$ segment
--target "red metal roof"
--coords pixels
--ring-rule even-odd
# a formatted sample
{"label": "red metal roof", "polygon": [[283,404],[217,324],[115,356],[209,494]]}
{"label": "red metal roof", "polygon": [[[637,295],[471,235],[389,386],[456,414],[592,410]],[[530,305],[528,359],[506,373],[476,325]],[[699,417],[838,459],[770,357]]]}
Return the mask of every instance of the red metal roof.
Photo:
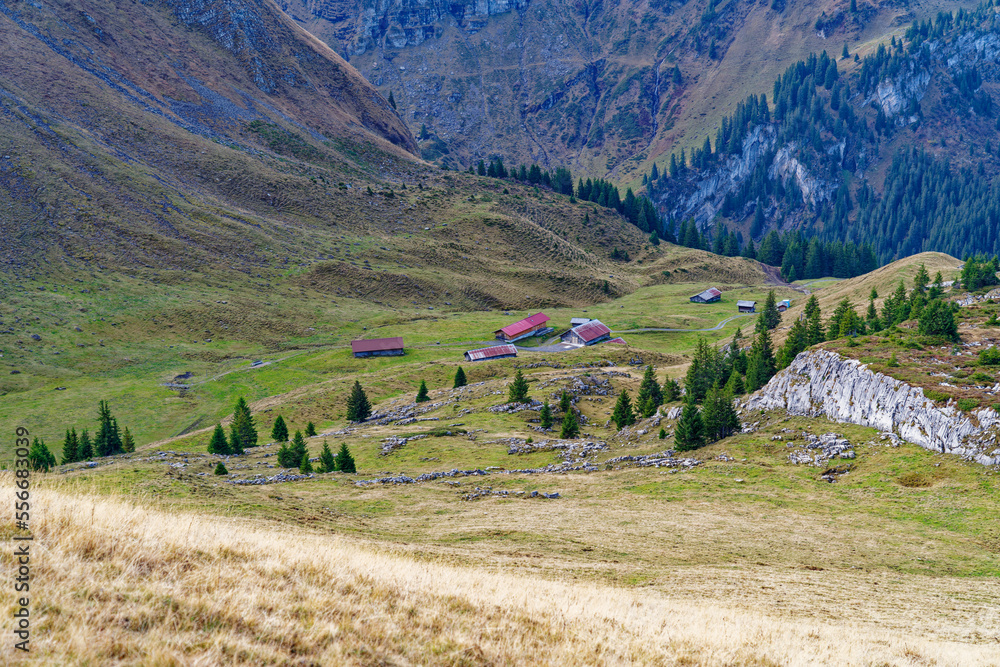
{"label": "red metal roof", "polygon": [[575,327],[572,331],[581,337],[584,342],[589,342],[605,335],[610,334],[610,329],[598,320],[594,320],[585,324]]}
{"label": "red metal roof", "polygon": [[371,352],[403,349],[404,346],[402,337],[391,337],[393,338],[370,339],[353,340],[351,343],[353,353],[366,352]]}
{"label": "red metal roof", "polygon": [[618,337],[606,341],[607,343],[616,344],[627,345],[626,341],[622,338]]}
{"label": "red metal roof", "polygon": [[473,350],[466,352],[470,359],[474,361],[489,359],[509,355],[516,355],[516,346],[507,344],[509,345],[499,345]]}
{"label": "red metal roof", "polygon": [[550,318],[542,313],[536,313],[536,314],[501,329],[494,333],[502,333],[506,336],[511,338],[516,337],[538,326],[546,323]]}
{"label": "red metal roof", "polygon": [[717,288],[712,287],[700,293],[696,296],[700,297],[706,300],[719,296],[723,293]]}

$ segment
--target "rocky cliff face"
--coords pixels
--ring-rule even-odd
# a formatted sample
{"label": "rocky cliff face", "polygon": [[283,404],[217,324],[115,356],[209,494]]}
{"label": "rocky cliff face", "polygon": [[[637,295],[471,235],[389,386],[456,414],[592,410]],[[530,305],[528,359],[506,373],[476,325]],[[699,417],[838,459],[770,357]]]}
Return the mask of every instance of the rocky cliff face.
{"label": "rocky cliff face", "polygon": [[885,432],[892,432],[910,442],[932,450],[959,455],[986,465],[1000,465],[1000,446],[996,443],[1000,429],[1000,415],[991,409],[982,409],[967,413],[952,406],[940,407],[924,396],[922,390],[868,369],[865,365],[825,350],[810,350],[799,355],[788,368],[780,372],[763,388],[749,397],[743,404],[744,413],[763,410],[784,409],[791,414],[815,417],[824,416],[832,420],[877,428]]}

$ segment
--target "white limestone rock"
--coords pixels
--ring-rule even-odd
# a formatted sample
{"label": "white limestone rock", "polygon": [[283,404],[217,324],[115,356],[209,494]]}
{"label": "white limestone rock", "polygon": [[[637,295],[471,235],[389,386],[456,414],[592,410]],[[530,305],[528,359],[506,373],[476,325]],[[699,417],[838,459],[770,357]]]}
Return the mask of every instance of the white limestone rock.
{"label": "white limestone rock", "polygon": [[951,405],[940,407],[924,396],[922,390],[869,369],[866,365],[826,350],[811,350],[799,354],[790,366],[780,372],[764,387],[743,401],[744,421],[752,412],[782,409],[791,414],[814,417],[824,416],[834,421],[878,428],[882,432],[895,434],[907,441],[932,450],[959,455],[986,465],[1000,465],[1000,447],[996,444],[1000,430],[1000,415],[988,407],[965,413]]}

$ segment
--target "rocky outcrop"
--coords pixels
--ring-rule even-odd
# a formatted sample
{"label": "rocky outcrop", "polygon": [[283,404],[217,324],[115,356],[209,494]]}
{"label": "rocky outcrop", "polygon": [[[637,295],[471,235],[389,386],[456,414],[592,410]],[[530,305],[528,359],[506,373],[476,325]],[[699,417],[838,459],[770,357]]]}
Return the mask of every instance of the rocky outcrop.
{"label": "rocky outcrop", "polygon": [[910,442],[932,450],[959,455],[986,465],[1000,465],[1000,446],[996,443],[1000,429],[1000,416],[990,408],[964,412],[951,405],[940,407],[924,396],[922,390],[869,369],[866,365],[826,350],[812,350],[799,354],[788,368],[780,372],[763,388],[746,399],[742,407],[743,413],[783,409],[791,414],[814,417],[823,416],[835,421],[872,427],[895,434]]}
{"label": "rocky outcrop", "polygon": [[357,17],[353,35],[345,35],[351,55],[360,55],[377,46],[401,49],[407,47],[418,46],[427,40],[440,35],[442,24],[451,22],[474,34],[484,27],[484,23],[489,17],[528,7],[528,0],[366,0],[357,4],[340,2],[336,0],[305,0],[305,7],[311,15],[333,22],[341,22],[349,18],[353,9]]}

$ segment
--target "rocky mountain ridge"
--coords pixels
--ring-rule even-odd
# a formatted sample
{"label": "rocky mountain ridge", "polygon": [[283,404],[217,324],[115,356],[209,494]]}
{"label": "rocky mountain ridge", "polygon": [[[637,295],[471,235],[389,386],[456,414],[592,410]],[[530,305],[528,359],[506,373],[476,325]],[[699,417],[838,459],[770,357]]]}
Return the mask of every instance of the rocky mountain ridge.
{"label": "rocky mountain ridge", "polygon": [[964,412],[953,405],[940,406],[924,396],[922,390],[879,373],[872,372],[862,363],[823,349],[813,349],[799,354],[788,368],[781,371],[763,388],[746,398],[742,404],[743,414],[780,409],[794,415],[827,418],[834,421],[874,427],[930,450],[953,454],[986,465],[1000,465],[1000,415],[990,407]]}

